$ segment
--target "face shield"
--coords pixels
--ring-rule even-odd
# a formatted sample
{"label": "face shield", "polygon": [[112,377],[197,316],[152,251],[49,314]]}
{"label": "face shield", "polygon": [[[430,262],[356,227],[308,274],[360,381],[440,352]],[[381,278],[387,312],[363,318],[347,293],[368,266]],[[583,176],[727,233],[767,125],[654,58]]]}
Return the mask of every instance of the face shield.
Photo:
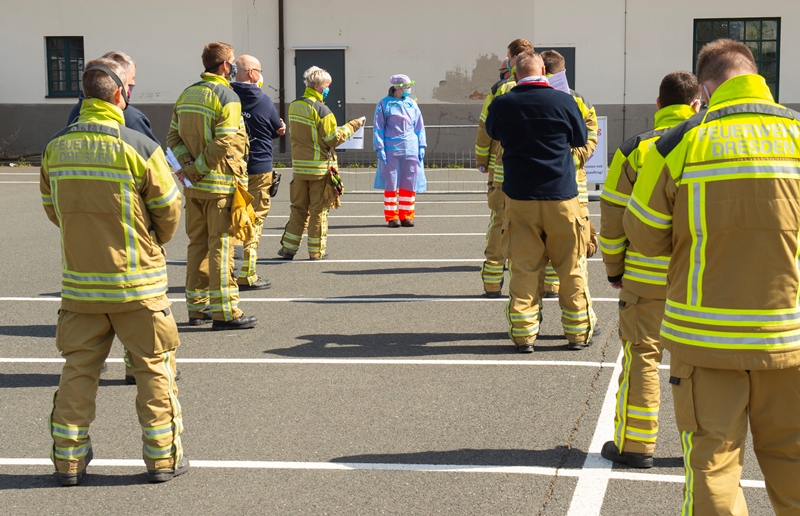
{"label": "face shield", "polygon": [[415,93],[415,81],[412,80],[408,82],[401,82],[392,84],[396,91],[401,91],[401,96],[404,98],[410,98],[416,101],[417,99]]}

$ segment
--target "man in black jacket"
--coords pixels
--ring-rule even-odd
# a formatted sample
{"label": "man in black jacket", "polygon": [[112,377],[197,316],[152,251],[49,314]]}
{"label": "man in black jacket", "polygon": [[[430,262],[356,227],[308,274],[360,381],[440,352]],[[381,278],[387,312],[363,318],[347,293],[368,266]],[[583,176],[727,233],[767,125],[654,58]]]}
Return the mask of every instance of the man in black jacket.
{"label": "man in black jacket", "polygon": [[[105,53],[102,57],[112,59],[122,65],[126,72],[128,89],[126,103],[126,107],[123,112],[125,120],[125,126],[138,132],[146,136],[155,142],[160,145],[152,130],[150,122],[146,115],[141,111],[133,106],[129,103],[131,93],[135,85],[136,65],[132,58],[123,52],[115,51]],[[71,110],[68,116],[67,126],[74,123],[78,118],[82,103],[85,98],[82,91],[78,101]]]}
{"label": "man in black jacket", "polygon": [[254,57],[249,55],[242,55],[236,61],[237,73],[231,87],[239,96],[242,106],[242,114],[246,126],[250,144],[247,170],[248,174],[248,191],[253,197],[252,205],[256,216],[255,226],[256,230],[253,238],[244,243],[243,265],[237,279],[240,290],[268,289],[272,283],[268,280],[257,276],[256,271],[257,250],[264,222],[269,212],[271,197],[269,193],[274,178],[272,148],[273,139],[285,134],[286,128],[284,121],[280,119],[273,102],[261,89],[263,79],[260,62]]}
{"label": "man in black jacket", "polygon": [[486,124],[488,136],[500,141],[504,151],[503,160],[505,175],[503,191],[510,200],[506,207],[507,221],[503,236],[503,245],[510,267],[510,297],[507,312],[511,336],[519,352],[530,353],[539,330],[541,300],[538,295],[538,278],[546,263],[545,254],[549,256],[561,282],[559,301],[562,311],[562,324],[570,349],[583,349],[588,345],[593,330],[589,312],[591,304],[586,277],[586,243],[583,237],[583,225],[571,148],[585,146],[588,134],[582,115],[571,95],[553,89],[547,82],[544,64],[539,54],[528,50],[517,57],[516,68],[517,85],[508,93],[496,99],[489,108]]}

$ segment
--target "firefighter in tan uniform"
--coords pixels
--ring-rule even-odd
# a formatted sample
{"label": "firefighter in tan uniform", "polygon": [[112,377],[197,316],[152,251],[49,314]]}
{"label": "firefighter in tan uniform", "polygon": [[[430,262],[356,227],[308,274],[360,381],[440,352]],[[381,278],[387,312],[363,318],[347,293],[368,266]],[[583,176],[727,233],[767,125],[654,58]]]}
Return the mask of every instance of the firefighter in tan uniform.
{"label": "firefighter in tan uniform", "polygon": [[662,134],[691,117],[700,109],[699,88],[696,78],[690,72],[673,72],[664,77],[660,86],[653,130],[638,135],[626,141],[615,153],[600,200],[601,216],[600,244],[609,282],[614,289],[621,289],[619,296],[619,325],[623,348],[622,370],[620,374],[616,406],[614,439],[604,444],[601,455],[607,459],[641,468],[652,467],[657,436],[660,401],[660,382],[658,370],[662,357],[659,332],[664,310],[669,256],[645,257],[627,240],[622,223],[623,215],[638,175],[646,157]]}
{"label": "firefighter in tan uniform", "polygon": [[180,436],[183,428],[180,404],[177,397],[175,353],[180,341],[167,296],[167,269],[162,245],[171,239],[179,225],[181,198],[160,146],[124,125],[123,109],[127,106],[127,85],[124,67],[112,59],[103,58],[88,62],[82,80],[85,97],[78,120],[52,138],[43,153],[40,183],[43,205],[49,219],[60,228],[62,248],[62,301],[58,319],[56,345],[65,360],[49,423],[53,444],[51,455],[59,482],[64,486],[79,485],[93,456],[89,427],[95,417],[95,401],[101,369],[116,335],[125,347],[137,385],[136,407],[142,430],[143,456],[150,482],[164,482],[189,470],[189,461],[184,457]]}
{"label": "firefighter in tan uniform", "polygon": [[256,316],[245,316],[238,307],[239,293],[234,268],[234,249],[243,245],[232,230],[232,207],[237,185],[247,187],[246,158],[249,146],[239,98],[232,90],[226,77],[235,77],[234,49],[226,43],[213,42],[206,45],[201,56],[205,70],[200,81],[186,88],[179,97],[174,107],[167,142],[182,166],[181,174],[193,183],[183,191],[186,198],[186,230],[189,240],[187,254],[186,295],[190,324],[201,325],[213,320],[212,329],[217,330],[254,328],[257,321]]}
{"label": "firefighter in tan uniform", "polygon": [[489,108],[486,124],[487,133],[502,143],[505,176],[502,189],[508,198],[503,238],[510,274],[509,300],[506,311],[510,336],[520,353],[533,352],[541,318],[538,282],[547,255],[552,261],[562,283],[560,299],[564,332],[571,349],[584,349],[592,337],[593,325],[590,317],[591,303],[586,282],[586,244],[583,239],[583,225],[573,162],[570,148],[585,145],[587,137],[586,127],[577,105],[569,95],[553,89],[544,76],[544,65],[539,54],[528,51],[517,56],[516,71],[517,84],[511,91],[496,99]]}
{"label": "firefighter in tan uniform", "polygon": [[365,122],[365,117],[352,120],[339,127],[333,113],[323,102],[327,95],[332,79],[327,71],[314,66],[304,72],[305,91],[302,97],[292,102],[289,107],[289,133],[292,151],[293,178],[290,184],[290,197],[291,207],[290,216],[281,239],[281,248],[278,252],[281,259],[292,260],[299,249],[304,232],[308,229],[308,248],[310,260],[326,259],[326,247],[328,223],[327,218],[328,209],[332,206],[333,199],[326,200],[326,185],[330,193],[330,169],[337,170],[337,158],[334,149],[352,136]]}
{"label": "firefighter in tan uniform", "polygon": [[740,42],[724,39],[705,44],[697,59],[698,80],[710,107],[662,136],[644,162],[623,218],[625,234],[637,251],[648,257],[671,255],[661,339],[670,356],[670,379],[686,469],[682,511],[684,515],[728,514],[743,515],[748,513],[740,481],[748,427],[773,509],[777,515],[800,514],[800,387],[800,268],[800,200],[800,114],[776,103],[747,46]]}
{"label": "firefighter in tan uniform", "polygon": [[484,292],[486,296],[496,298],[501,296],[506,259],[503,255],[501,244],[502,229],[505,218],[506,197],[502,190],[503,179],[502,148],[499,141],[493,139],[486,133],[485,122],[489,107],[494,99],[510,91],[516,84],[513,76],[513,72],[516,56],[524,51],[533,50],[533,45],[526,39],[516,39],[507,46],[507,57],[504,62],[507,76],[501,72],[501,80],[493,85],[485,100],[480,114],[475,146],[477,167],[480,172],[488,174],[487,200],[491,215],[486,234],[485,258],[481,270]]}
{"label": "firefighter in tan uniform", "polygon": [[[548,50],[542,53],[548,79],[554,87],[572,95],[582,114],[588,131],[588,139],[586,145],[572,149],[573,158],[576,169],[576,179],[578,184],[579,200],[581,204],[584,221],[585,240],[587,244],[587,258],[593,257],[598,248],[597,232],[589,217],[588,203],[589,203],[587,174],[585,166],[598,145],[598,122],[595,108],[577,92],[569,87],[566,77],[566,70],[565,59],[558,51]],[[543,297],[552,298],[558,297],[559,279],[551,263],[548,262],[539,289]],[[595,334],[600,331],[595,327]],[[592,313],[592,317],[596,320],[596,316]]]}

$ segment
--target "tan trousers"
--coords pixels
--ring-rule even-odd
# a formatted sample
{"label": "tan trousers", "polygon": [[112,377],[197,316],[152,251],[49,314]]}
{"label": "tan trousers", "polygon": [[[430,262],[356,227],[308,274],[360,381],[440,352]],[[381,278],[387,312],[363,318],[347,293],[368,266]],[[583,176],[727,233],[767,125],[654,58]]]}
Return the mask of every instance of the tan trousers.
{"label": "tan trousers", "polygon": [[207,199],[187,198],[185,224],[189,242],[187,252],[186,289],[187,307],[190,318],[202,318],[204,312],[210,309],[214,320],[228,321],[241,317],[242,311],[238,308],[239,300],[239,293],[237,284],[233,276],[234,264],[234,248],[240,241],[229,233],[232,222],[230,208],[232,200],[232,196],[218,199]]}
{"label": "tan trousers", "polygon": [[510,297],[506,312],[510,327],[509,334],[516,345],[533,344],[539,331],[541,301],[538,289],[539,278],[549,257],[561,281],[559,300],[562,312],[562,324],[566,338],[571,343],[587,343],[592,336],[593,322],[590,317],[591,299],[586,278],[585,242],[580,207],[577,197],[566,201],[523,201],[508,199],[506,210],[507,219],[503,237],[503,246],[509,261]]}
{"label": "tan trousers", "polygon": [[776,515],[800,515],[800,418],[800,367],[772,370],[727,370],[696,367],[675,359],[674,354],[671,358],[670,370],[677,424],[681,435],[686,473],[682,511],[683,515],[700,515],[711,514],[744,515],[748,513],[742,489],[740,485],[748,423],[752,432],[754,450],[765,480],[768,495]]}
{"label": "tan trousers", "polygon": [[238,285],[251,285],[259,279],[256,272],[257,252],[263,228],[263,224],[269,212],[271,199],[268,193],[273,181],[273,172],[248,175],[248,191],[253,197],[251,204],[255,213],[255,233],[250,240],[243,242],[244,251],[242,268],[237,281]]}
{"label": "tan trousers", "polygon": [[91,314],[60,311],[57,325],[56,346],[66,360],[54,399],[50,422],[50,430],[54,443],[51,456],[57,471],[63,473],[76,473],[85,469],[85,458],[91,447],[89,427],[95,418],[95,404],[101,368],[110,351],[114,337],[118,337],[127,350],[137,388],[136,408],[142,429],[143,457],[148,469],[174,469],[183,455],[180,435],[183,430],[182,415],[175,378],[175,351],[179,344],[177,328],[169,309],[158,311],[143,308],[130,312],[103,314]]}
{"label": "tan trousers", "polygon": [[[584,218],[584,240],[587,244],[587,257],[591,257],[597,250],[597,232],[593,224],[589,218],[588,204],[582,202],[581,207],[581,213]],[[548,261],[547,265],[540,279],[540,284],[539,289],[541,294],[550,293],[558,293],[559,289],[559,279],[555,270],[552,266],[552,263]]]}
{"label": "tan trousers", "polygon": [[296,255],[307,227],[308,232],[308,250],[311,258],[321,258],[326,250],[328,223],[327,217],[328,209],[324,205],[324,193],[325,187],[328,183],[328,176],[312,176],[300,174],[295,174],[290,184],[290,196],[291,208],[289,220],[286,225],[281,241],[284,252]]}
{"label": "tan trousers", "polygon": [[617,395],[614,442],[619,450],[626,452],[654,454],[658,429],[658,419],[660,403],[660,382],[658,368],[662,359],[662,347],[660,343],[660,327],[664,312],[665,300],[641,298],[627,291],[623,288],[620,294],[619,308],[620,334],[623,346],[622,370],[619,377],[619,389]]}
{"label": "tan trousers", "polygon": [[486,259],[483,263],[481,273],[484,291],[489,292],[498,292],[502,290],[503,276],[506,259],[503,255],[501,243],[503,225],[505,221],[505,209],[507,197],[502,190],[502,183],[495,182],[488,187],[487,197],[488,205],[491,212],[490,222],[486,232],[486,244],[484,254]]}

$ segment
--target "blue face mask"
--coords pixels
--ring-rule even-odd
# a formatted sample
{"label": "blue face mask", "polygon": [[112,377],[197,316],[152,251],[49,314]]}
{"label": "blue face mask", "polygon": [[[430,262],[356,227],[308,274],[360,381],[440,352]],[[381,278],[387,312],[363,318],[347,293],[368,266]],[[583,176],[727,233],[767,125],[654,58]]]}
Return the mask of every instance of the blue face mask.
{"label": "blue face mask", "polygon": [[403,89],[402,93],[401,94],[402,98],[406,98],[410,96],[411,92],[411,90],[409,89]]}
{"label": "blue face mask", "polygon": [[237,71],[237,67],[235,62],[231,64],[231,72],[230,74],[231,80],[235,79],[235,78]]}
{"label": "blue face mask", "polygon": [[330,91],[328,87],[324,87],[326,88],[323,88],[322,95],[323,100],[328,96],[329,92]]}

